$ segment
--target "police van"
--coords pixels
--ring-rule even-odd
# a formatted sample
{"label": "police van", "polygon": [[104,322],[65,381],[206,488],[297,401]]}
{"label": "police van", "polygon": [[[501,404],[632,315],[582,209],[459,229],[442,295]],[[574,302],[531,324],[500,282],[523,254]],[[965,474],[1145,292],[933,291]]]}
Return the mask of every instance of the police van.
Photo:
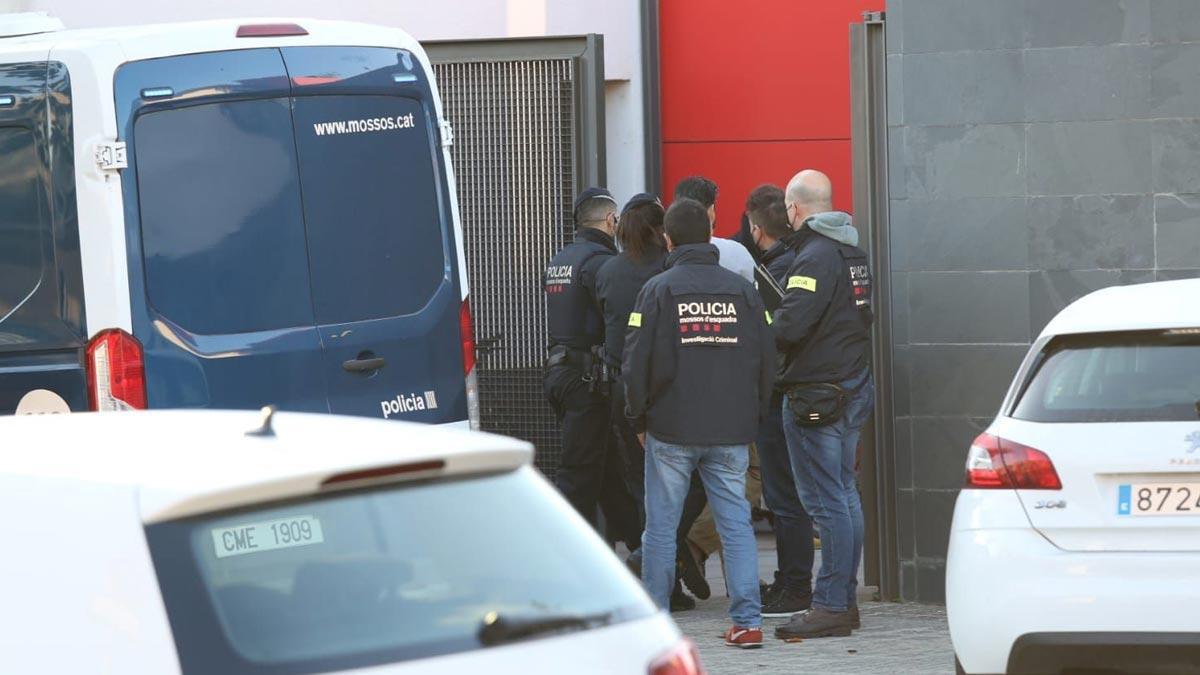
{"label": "police van", "polygon": [[0,15],[0,414],[31,406],[36,412],[162,408],[279,408],[441,423],[475,422],[474,353],[460,221],[448,146],[453,142],[427,56],[415,39],[397,29],[335,21],[233,20],[71,31],[44,14]]}

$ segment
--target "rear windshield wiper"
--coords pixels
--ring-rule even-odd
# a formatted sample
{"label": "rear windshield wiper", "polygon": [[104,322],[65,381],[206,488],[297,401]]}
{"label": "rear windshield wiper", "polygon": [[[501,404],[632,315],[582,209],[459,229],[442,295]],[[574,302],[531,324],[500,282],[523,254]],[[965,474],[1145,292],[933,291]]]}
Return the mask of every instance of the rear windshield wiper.
{"label": "rear windshield wiper", "polygon": [[478,630],[477,637],[484,646],[494,646],[518,641],[545,634],[583,630],[603,626],[611,623],[611,614],[607,613],[589,615],[565,614],[503,615],[496,612],[489,612],[484,618]]}

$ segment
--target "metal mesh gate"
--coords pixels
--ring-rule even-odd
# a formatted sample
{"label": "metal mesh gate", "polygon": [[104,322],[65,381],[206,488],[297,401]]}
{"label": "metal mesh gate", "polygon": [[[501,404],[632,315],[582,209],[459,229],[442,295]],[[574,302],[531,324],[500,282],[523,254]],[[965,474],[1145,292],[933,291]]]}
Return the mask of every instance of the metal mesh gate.
{"label": "metal mesh gate", "polygon": [[561,451],[556,419],[542,394],[542,366],[547,348],[546,311],[541,278],[546,261],[574,236],[570,205],[576,190],[577,122],[573,58],[510,61],[436,63],[435,68],[447,116],[454,128],[455,140],[451,150],[456,175],[479,360],[478,367],[482,421],[485,430],[521,438],[535,443],[539,468],[552,477],[557,470]]}

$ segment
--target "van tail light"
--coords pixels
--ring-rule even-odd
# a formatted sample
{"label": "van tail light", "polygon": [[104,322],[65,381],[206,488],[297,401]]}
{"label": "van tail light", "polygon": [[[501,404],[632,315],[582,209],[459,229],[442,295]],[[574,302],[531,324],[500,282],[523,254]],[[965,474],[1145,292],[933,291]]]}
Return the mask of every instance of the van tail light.
{"label": "van tail light", "polygon": [[468,298],[464,298],[460,310],[460,332],[468,411],[469,424],[471,429],[479,429],[481,420],[476,365],[476,348],[473,327],[473,319]]}
{"label": "van tail light", "polygon": [[683,639],[670,650],[657,658],[650,664],[649,675],[706,675],[694,644],[689,639]]}
{"label": "van tail light", "polygon": [[969,451],[966,469],[966,488],[983,489],[1014,489],[1061,490],[1062,484],[1051,459],[1042,451],[988,434],[982,434],[976,438]]}
{"label": "van tail light", "polygon": [[131,334],[119,329],[108,329],[98,333],[88,344],[85,354],[89,402],[91,411],[104,411],[146,409],[147,405],[144,359],[142,346]]}

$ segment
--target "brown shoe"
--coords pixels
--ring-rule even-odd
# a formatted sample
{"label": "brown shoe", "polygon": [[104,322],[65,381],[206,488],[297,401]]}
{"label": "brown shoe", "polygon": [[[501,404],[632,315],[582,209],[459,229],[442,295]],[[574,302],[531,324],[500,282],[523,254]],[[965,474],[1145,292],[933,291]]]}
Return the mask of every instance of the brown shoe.
{"label": "brown shoe", "polygon": [[852,630],[850,611],[834,612],[824,608],[817,607],[793,616],[789,622],[775,630],[775,636],[780,639],[788,640],[795,639],[808,639],[828,637],[850,637]]}
{"label": "brown shoe", "polygon": [[858,604],[850,605],[848,612],[850,616],[852,630],[857,630],[861,629],[861,619]]}

